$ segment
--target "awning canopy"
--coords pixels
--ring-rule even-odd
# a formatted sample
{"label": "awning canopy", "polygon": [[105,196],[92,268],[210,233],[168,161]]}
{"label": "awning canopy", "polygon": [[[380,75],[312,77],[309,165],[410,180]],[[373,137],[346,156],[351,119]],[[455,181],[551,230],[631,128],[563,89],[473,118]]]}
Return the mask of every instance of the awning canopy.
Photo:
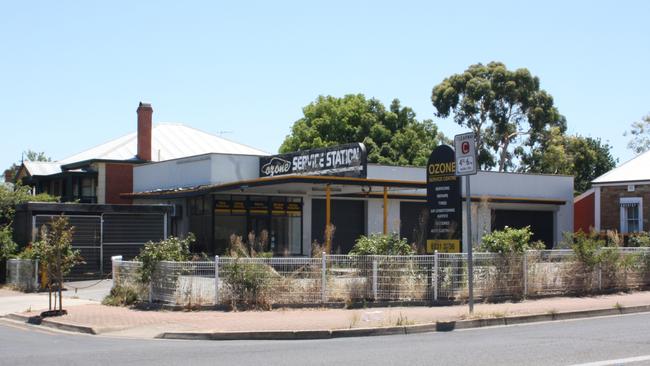
{"label": "awning canopy", "polygon": [[[422,181],[413,181],[347,177],[327,176],[279,176],[275,177],[261,178],[229,183],[143,192],[128,193],[120,195],[125,198],[152,199],[168,199],[190,197],[208,194],[243,194],[266,195],[304,195],[319,196],[326,197],[326,185],[330,187],[331,197],[368,198],[382,199],[384,187],[388,189],[388,197],[394,199],[426,201],[426,183]],[[528,197],[515,197],[487,196],[471,197],[472,202],[509,203],[563,205],[567,202],[563,200]]]}

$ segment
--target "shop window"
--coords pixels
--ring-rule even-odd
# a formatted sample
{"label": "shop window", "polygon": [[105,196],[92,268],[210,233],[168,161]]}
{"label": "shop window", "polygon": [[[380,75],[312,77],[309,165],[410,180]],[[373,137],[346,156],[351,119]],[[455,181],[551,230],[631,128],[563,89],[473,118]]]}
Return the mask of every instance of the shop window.
{"label": "shop window", "polygon": [[226,253],[229,246],[232,235],[241,236],[243,242],[257,251],[273,252],[274,255],[302,255],[302,199],[292,197],[240,196],[222,196],[215,196],[214,205],[214,244],[217,253]]}
{"label": "shop window", "polygon": [[631,233],[643,231],[643,228],[642,198],[638,197],[625,197],[620,199],[620,229],[621,233]]}

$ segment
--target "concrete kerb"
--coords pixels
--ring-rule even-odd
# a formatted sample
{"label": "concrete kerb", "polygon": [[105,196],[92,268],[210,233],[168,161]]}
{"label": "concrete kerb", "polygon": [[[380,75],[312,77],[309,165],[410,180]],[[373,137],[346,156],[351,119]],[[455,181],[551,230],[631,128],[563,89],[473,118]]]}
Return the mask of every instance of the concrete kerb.
{"label": "concrete kerb", "polygon": [[34,325],[38,325],[54,329],[62,330],[70,332],[74,332],[94,335],[101,334],[95,328],[91,327],[72,324],[54,321],[40,316],[29,316],[18,314],[12,313],[14,314],[7,314],[5,318],[12,320],[23,322]]}
{"label": "concrete kerb", "polygon": [[167,339],[204,340],[300,340],[374,336],[439,332],[495,326],[502,326],[549,321],[578,319],[583,318],[650,312],[650,304],[641,306],[599,309],[558,313],[538,314],[493,318],[475,319],[403,326],[325,330],[285,331],[199,332],[167,332],[159,334],[154,338]]}
{"label": "concrete kerb", "polygon": [[[504,326],[549,321],[579,319],[584,318],[650,312],[650,304],[641,306],[623,307],[564,312],[550,312],[546,314],[538,314],[452,321],[441,321],[433,323],[401,326],[324,330],[285,330],[263,331],[233,331],[211,332],[165,332],[153,337],[161,339],[194,340],[308,340],[353,337],[359,337],[437,332],[443,332],[456,330],[496,326]],[[128,329],[129,327],[119,327],[96,328],[66,323],[40,317],[14,313],[3,316],[8,319],[65,331],[96,335],[108,332]]]}

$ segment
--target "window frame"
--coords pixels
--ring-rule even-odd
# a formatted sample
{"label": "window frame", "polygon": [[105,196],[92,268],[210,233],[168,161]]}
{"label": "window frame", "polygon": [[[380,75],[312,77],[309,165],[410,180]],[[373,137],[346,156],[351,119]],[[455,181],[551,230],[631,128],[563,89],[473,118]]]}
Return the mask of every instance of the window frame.
{"label": "window frame", "polygon": [[637,214],[638,231],[632,231],[632,233],[636,232],[640,232],[644,231],[643,224],[643,201],[642,197],[621,197],[619,202],[620,216],[620,232],[623,234],[628,234],[630,233],[628,224],[630,220],[627,213],[627,209],[629,206],[629,204],[636,204],[637,210]]}

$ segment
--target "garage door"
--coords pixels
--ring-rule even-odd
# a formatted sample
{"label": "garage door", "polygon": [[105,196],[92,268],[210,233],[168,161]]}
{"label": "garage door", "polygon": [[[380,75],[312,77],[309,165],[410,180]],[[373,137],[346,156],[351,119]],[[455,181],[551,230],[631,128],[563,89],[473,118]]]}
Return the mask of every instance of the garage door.
{"label": "garage door", "polygon": [[[332,240],[332,254],[347,254],[355,244],[358,237],[365,234],[364,205],[364,201],[346,200],[331,200],[331,222],[335,229],[334,236]],[[315,240],[323,244],[324,240],[325,224],[326,219],[325,217],[326,209],[325,200],[315,198],[312,202],[312,242]]]}
{"label": "garage door", "polygon": [[492,230],[501,230],[506,227],[521,228],[530,226],[533,233],[533,241],[540,240],[544,242],[547,249],[552,249],[554,242],[554,211],[538,211],[516,210],[493,210],[492,214],[493,220]]}

